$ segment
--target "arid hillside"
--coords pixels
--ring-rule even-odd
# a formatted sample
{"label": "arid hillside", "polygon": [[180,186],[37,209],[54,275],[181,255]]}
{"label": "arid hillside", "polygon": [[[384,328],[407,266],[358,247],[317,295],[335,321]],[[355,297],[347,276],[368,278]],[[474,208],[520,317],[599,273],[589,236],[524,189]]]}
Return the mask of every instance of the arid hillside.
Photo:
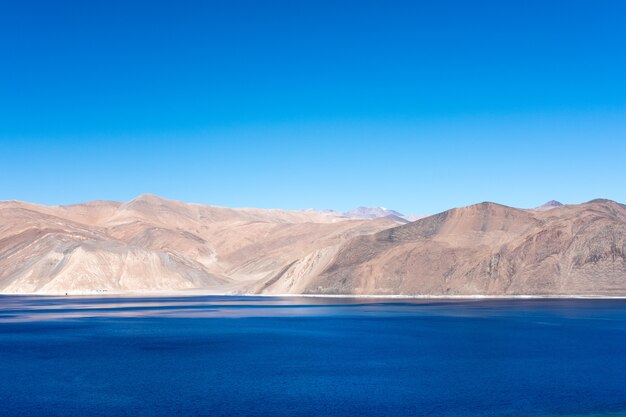
{"label": "arid hillside", "polygon": [[254,209],[234,209],[178,202],[150,195],[144,195],[126,203],[98,201],[68,206],[47,206],[11,201],[0,202],[0,292],[9,293],[75,294],[194,290],[219,293],[433,295],[626,295],[626,207],[613,201],[597,200],[578,205],[551,204],[532,210],[517,209],[493,203],[484,203],[450,210],[409,223],[389,217],[354,219],[312,210],[294,211]]}
{"label": "arid hillside", "polygon": [[326,294],[345,293],[355,294],[458,295],[626,295],[626,206],[607,200],[596,200],[585,204],[554,207],[549,210],[522,210],[491,203],[484,203],[451,210],[404,225],[392,228],[367,236],[357,237],[345,245],[319,274],[300,287],[302,292]]}
{"label": "arid hillside", "polygon": [[296,260],[307,257],[320,250],[330,251],[355,236],[379,231],[397,224],[390,220],[345,220],[315,212],[253,209],[233,209],[177,202],[150,195],[144,195],[126,203],[99,201],[69,206],[51,207],[12,201],[0,202],[0,291],[10,293],[80,293],[167,290],[204,290],[218,292],[229,292],[274,275]]}

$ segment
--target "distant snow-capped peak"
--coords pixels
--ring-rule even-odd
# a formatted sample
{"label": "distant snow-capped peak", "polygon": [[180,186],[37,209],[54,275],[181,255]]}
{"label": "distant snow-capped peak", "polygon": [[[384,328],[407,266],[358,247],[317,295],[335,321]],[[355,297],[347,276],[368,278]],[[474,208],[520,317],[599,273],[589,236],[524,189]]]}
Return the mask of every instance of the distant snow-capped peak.
{"label": "distant snow-capped peak", "polygon": [[361,219],[372,220],[380,218],[386,218],[401,223],[406,223],[414,221],[426,216],[409,215],[405,215],[399,212],[382,206],[376,207],[369,207],[361,206],[345,212],[329,209],[306,209],[306,211],[313,211],[318,213],[332,216],[347,219]]}

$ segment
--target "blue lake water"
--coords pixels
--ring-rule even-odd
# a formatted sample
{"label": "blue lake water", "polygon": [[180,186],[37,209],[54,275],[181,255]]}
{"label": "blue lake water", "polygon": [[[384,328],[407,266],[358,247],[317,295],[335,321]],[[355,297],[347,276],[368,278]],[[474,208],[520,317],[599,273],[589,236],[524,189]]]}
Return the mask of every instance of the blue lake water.
{"label": "blue lake water", "polygon": [[393,300],[246,297],[93,298],[0,296],[0,416],[134,416],[138,415],[273,416],[563,416],[626,415],[626,300]]}

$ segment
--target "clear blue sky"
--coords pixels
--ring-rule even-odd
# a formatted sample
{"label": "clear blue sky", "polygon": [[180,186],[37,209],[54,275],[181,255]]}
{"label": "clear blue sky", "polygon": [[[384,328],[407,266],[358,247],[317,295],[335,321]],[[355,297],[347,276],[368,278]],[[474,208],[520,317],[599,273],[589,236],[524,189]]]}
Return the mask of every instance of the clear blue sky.
{"label": "clear blue sky", "polygon": [[534,206],[552,198],[575,203],[600,196],[626,202],[626,1],[318,1],[48,1],[5,0],[0,2],[0,199],[18,199],[50,204],[63,204],[94,199],[127,200],[146,192],[181,200],[228,206],[347,209],[357,205],[383,205],[407,213],[429,213],[486,200],[522,207]]}

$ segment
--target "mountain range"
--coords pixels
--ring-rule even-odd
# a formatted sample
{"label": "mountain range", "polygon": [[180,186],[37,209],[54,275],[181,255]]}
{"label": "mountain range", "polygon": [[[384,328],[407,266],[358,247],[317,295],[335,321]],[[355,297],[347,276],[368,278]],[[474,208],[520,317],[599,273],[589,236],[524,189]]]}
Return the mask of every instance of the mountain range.
{"label": "mountain range", "polygon": [[572,205],[550,202],[534,209],[520,209],[489,202],[454,209],[415,220],[389,209],[363,207],[347,212],[304,210],[235,209],[179,202],[151,195],[142,195],[128,202],[97,201],[65,206],[47,206],[15,201],[0,202],[0,293],[79,294],[165,291],[199,291],[207,293],[395,295],[469,296],[474,295],[510,296],[519,295],[583,295],[626,296],[626,206],[609,200],[598,200]]}
{"label": "mountain range", "polygon": [[386,218],[401,223],[408,223],[427,216],[413,215],[405,215],[394,210],[383,207],[358,207],[349,211],[343,212],[330,209],[322,210],[309,209],[308,211],[312,211],[341,218],[352,219],[367,219],[371,220],[381,218]]}

